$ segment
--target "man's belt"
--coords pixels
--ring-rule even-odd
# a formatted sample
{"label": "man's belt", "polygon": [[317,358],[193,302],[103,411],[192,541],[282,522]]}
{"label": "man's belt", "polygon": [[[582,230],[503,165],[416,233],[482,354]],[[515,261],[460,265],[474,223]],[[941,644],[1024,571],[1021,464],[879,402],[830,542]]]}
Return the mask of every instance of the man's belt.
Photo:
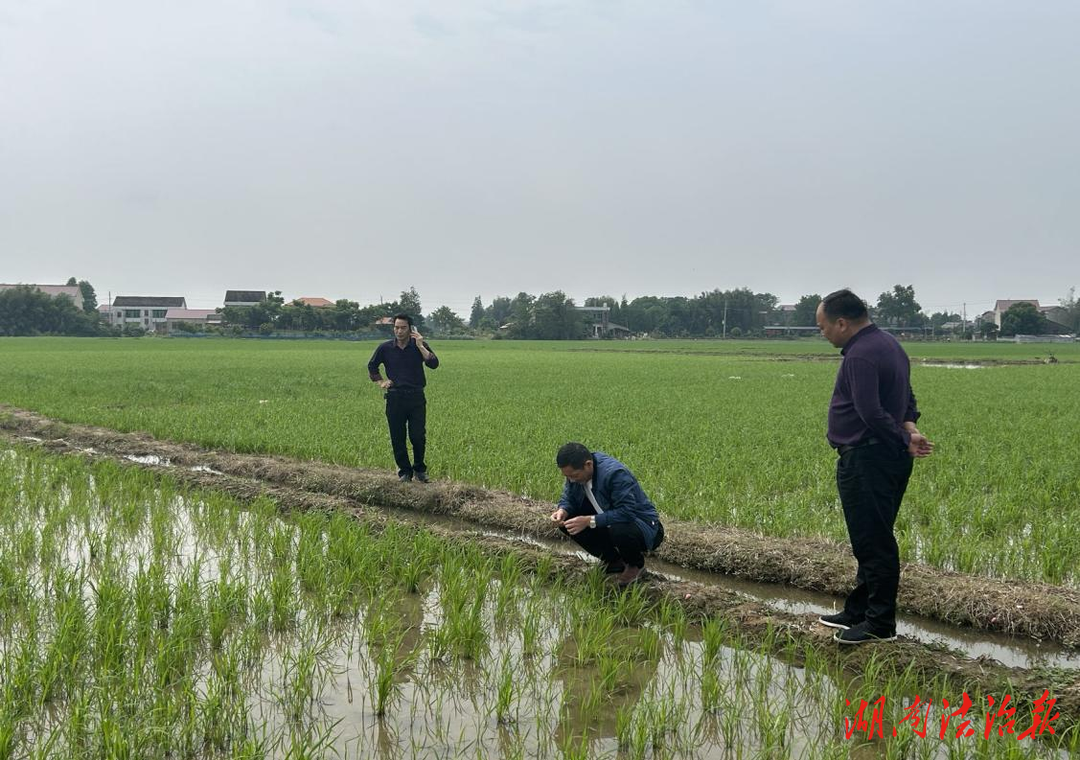
{"label": "man's belt", "polygon": [[883,443],[883,441],[874,437],[870,437],[853,444],[837,446],[836,452],[841,456],[851,451],[858,449]]}

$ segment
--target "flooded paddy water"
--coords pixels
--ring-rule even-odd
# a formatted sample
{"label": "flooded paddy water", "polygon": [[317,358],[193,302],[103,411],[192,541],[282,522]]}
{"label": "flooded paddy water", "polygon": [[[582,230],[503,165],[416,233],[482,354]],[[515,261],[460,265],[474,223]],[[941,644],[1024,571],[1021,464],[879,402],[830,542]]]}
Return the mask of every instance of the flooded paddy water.
{"label": "flooded paddy water", "polygon": [[[930,713],[928,738],[921,738],[899,720],[918,694],[959,700],[956,683],[913,669],[898,676],[889,670],[890,648],[869,655],[856,678],[826,655],[768,623],[753,637],[724,617],[696,617],[668,597],[652,595],[645,585],[617,592],[594,570],[566,571],[562,551],[550,546],[535,561],[392,518],[366,522],[346,513],[314,510],[282,517],[279,505],[263,496],[244,504],[214,490],[185,488],[169,476],[128,464],[60,457],[16,446],[0,454],[0,741],[0,757],[769,757],[1066,757],[1077,748],[1075,729],[1041,741],[981,735],[982,717],[972,710],[981,733],[971,739],[937,738],[938,702]],[[858,697],[888,699],[880,740],[845,731],[845,719],[855,721]],[[656,565],[662,575],[687,571]]]}

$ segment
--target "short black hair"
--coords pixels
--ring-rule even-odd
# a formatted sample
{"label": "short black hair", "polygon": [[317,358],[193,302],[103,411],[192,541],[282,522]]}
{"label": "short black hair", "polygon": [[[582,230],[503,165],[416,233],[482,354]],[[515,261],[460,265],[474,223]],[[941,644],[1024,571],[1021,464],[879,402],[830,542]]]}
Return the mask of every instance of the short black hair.
{"label": "short black hair", "polygon": [[849,289],[845,288],[833,292],[825,296],[822,301],[824,314],[831,323],[840,318],[851,320],[860,320],[869,317],[867,304]]}
{"label": "short black hair", "polygon": [[392,319],[392,323],[396,323],[398,319],[406,321],[411,328],[413,325],[413,321],[412,317],[404,313],[394,315]]}
{"label": "short black hair", "polygon": [[582,469],[586,462],[593,459],[592,452],[584,445],[578,442],[569,442],[560,447],[557,453],[556,460],[556,464],[560,469],[569,466],[576,470]]}

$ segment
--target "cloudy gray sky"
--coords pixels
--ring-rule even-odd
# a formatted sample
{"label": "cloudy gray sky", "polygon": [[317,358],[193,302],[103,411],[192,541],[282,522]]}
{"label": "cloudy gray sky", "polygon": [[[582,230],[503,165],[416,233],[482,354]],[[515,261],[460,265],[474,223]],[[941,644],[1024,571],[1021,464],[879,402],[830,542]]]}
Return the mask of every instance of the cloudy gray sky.
{"label": "cloudy gray sky", "polygon": [[428,312],[443,303],[466,315],[472,298],[563,289],[571,295],[692,295],[707,289],[745,286],[790,300],[846,284],[872,298],[895,283],[912,283],[925,309],[986,308],[994,298],[1058,299],[1080,281],[1080,6],[1075,0],[721,1],[318,0],[314,2],[0,0],[0,282],[51,282],[89,278],[100,295],[184,295],[193,307],[219,306],[225,288],[281,289],[287,297],[320,296],[372,302],[415,285]]}

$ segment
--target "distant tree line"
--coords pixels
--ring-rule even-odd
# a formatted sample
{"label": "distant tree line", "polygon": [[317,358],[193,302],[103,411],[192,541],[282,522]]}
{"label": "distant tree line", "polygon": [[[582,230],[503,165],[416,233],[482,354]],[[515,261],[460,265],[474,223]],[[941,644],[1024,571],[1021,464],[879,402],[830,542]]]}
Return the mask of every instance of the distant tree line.
{"label": "distant tree line", "polygon": [[52,296],[30,285],[20,285],[0,292],[0,336],[24,336],[47,335],[86,336],[110,335],[115,334],[110,327],[100,321],[93,287],[87,281],[77,282],[72,277],[67,284],[80,287],[81,304],[66,295]]}
{"label": "distant tree line", "polygon": [[[433,337],[493,336],[498,338],[560,340],[586,338],[598,316],[577,310],[577,304],[562,291],[494,297],[486,307],[479,295],[474,300],[467,320],[444,304],[425,316],[417,289],[409,288],[396,300],[362,306],[357,302],[342,298],[329,307],[315,307],[297,302],[286,303],[280,291],[271,291],[263,302],[252,306],[220,308],[223,324],[221,328],[181,323],[173,328],[185,332],[219,331],[236,334],[310,333],[315,334],[390,335],[389,327],[378,322],[399,312],[411,315],[420,330]],[[763,335],[767,326],[814,327],[821,293],[804,294],[792,307],[780,309],[776,295],[739,288],[702,292],[695,296],[641,296],[631,300],[604,295],[586,298],[583,307],[607,307],[606,321],[633,334],[675,338],[706,337],[751,337]],[[79,287],[83,302],[77,303],[65,296],[52,297],[31,286],[20,286],[0,293],[0,335],[128,335],[99,319],[95,290],[89,282],[72,278],[66,284]],[[976,329],[985,338],[1023,334],[1040,334],[1060,329],[1030,303],[1016,303],[1003,316],[1000,331],[994,323],[963,319],[958,313],[938,312],[927,316],[916,299],[914,285],[895,285],[870,305],[875,322],[898,329],[925,330],[939,334],[963,323],[969,338]],[[1080,331],[1080,307],[1074,287],[1062,301],[1059,320],[1071,331]],[[127,329],[142,334],[141,327]]]}
{"label": "distant tree line", "polygon": [[236,330],[266,333],[289,331],[335,333],[372,333],[376,322],[381,318],[398,313],[412,314],[419,325],[423,324],[419,297],[415,289],[401,293],[401,298],[396,301],[379,303],[361,307],[358,302],[345,299],[338,300],[331,307],[316,307],[296,302],[286,304],[280,290],[269,292],[265,300],[254,306],[228,306],[220,309],[225,326]]}

